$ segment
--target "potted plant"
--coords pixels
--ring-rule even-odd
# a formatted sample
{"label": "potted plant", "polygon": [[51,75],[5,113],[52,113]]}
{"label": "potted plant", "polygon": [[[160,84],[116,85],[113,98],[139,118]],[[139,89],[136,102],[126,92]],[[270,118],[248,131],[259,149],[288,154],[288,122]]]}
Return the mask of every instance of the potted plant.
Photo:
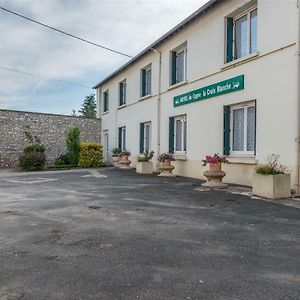
{"label": "potted plant", "polygon": [[219,155],[219,154],[215,154],[212,156],[206,155],[205,159],[202,160],[203,164],[205,167],[208,163],[209,165],[209,170],[206,171],[202,174],[206,177],[206,182],[202,184],[202,186],[212,188],[226,188],[229,186],[228,185],[222,182],[223,178],[227,175],[226,174],[222,169],[222,163],[229,163],[229,162],[226,158]]}
{"label": "potted plant", "polygon": [[159,176],[171,177],[175,177],[174,173],[173,175],[174,166],[172,165],[172,161],[176,161],[176,160],[173,155],[174,154],[168,153],[162,153],[158,158],[159,163],[160,161],[160,166],[159,168],[160,172]]}
{"label": "potted plant", "polygon": [[117,147],[115,148],[113,148],[112,153],[112,159],[115,166],[118,166],[119,164],[119,155],[121,152],[121,148]]}
{"label": "potted plant", "polygon": [[209,170],[212,171],[218,171],[218,172],[222,170],[221,165],[223,163],[229,163],[229,161],[224,157],[217,155],[219,154],[215,154],[212,156],[207,155],[205,159],[202,160],[203,164],[203,166],[207,166],[205,165],[209,164]]}
{"label": "potted plant", "polygon": [[279,162],[279,155],[275,154],[272,154],[267,157],[267,162],[264,164],[260,164],[255,168],[255,172],[253,175],[253,182],[252,193],[257,196],[274,199],[287,198],[291,197],[291,191],[290,186],[291,178],[290,171],[284,166]]}
{"label": "potted plant", "polygon": [[138,157],[138,160],[136,168],[136,172],[140,174],[152,174],[153,172],[153,164],[151,161],[153,157],[154,153],[153,151],[149,152],[150,151],[147,151],[143,153],[143,155]]}
{"label": "potted plant", "polygon": [[129,169],[130,167],[131,161],[128,159],[131,154],[130,152],[126,150],[122,150],[119,154],[120,162],[119,160],[120,166],[120,168],[125,169]]}

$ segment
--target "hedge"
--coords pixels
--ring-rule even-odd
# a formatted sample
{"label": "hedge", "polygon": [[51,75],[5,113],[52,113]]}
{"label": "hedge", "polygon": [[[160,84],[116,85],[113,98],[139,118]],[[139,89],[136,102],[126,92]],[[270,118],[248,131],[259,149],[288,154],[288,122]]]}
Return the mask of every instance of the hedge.
{"label": "hedge", "polygon": [[100,144],[92,142],[81,142],[80,145],[79,161],[78,166],[83,168],[94,167],[99,167],[103,165],[103,146]]}

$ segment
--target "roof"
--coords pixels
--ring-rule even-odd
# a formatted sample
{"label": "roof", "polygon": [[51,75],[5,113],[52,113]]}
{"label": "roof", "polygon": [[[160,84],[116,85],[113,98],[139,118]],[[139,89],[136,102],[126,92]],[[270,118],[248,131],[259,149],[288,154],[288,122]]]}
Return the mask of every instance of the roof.
{"label": "roof", "polygon": [[191,23],[193,22],[199,17],[205,13],[214,6],[218,3],[223,1],[225,0],[210,0],[196,11],[177,25],[150,45],[115,71],[108,76],[93,87],[95,89],[102,85],[111,79],[116,76],[127,68],[145,55],[153,49],[158,46],[165,41],[178,32],[182,30]]}

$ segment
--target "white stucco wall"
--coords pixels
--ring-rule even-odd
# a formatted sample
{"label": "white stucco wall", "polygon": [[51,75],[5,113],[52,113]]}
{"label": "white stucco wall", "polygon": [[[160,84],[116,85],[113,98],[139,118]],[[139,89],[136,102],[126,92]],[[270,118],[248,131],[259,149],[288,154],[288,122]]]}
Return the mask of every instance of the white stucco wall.
{"label": "white stucco wall", "polygon": [[[230,158],[233,163],[225,167],[227,174],[225,181],[251,186],[253,169],[256,162],[264,162],[268,154],[277,153],[281,155],[281,161],[293,171],[292,176],[293,186],[295,182],[297,122],[296,67],[296,1],[273,0],[259,0],[257,4],[258,10],[258,55],[250,60],[224,68],[225,46],[225,17],[249,2],[245,0],[228,0],[217,6],[162,44],[157,48],[162,54],[161,137],[161,153],[168,151],[169,117],[183,114],[187,115],[188,129],[186,161],[177,161],[175,170],[179,175],[203,178],[201,160],[206,154],[223,153],[223,106],[253,100],[257,100],[257,131],[256,144],[257,152],[255,157],[236,157]],[[101,114],[101,108],[99,114],[102,118],[102,128],[109,131],[110,149],[117,146],[117,127],[126,126],[127,134],[127,148],[132,154],[133,163],[139,151],[139,123],[152,121],[152,148],[157,154],[157,107],[159,54],[151,52],[97,89],[99,107],[102,108],[101,97],[103,91],[109,88],[109,113]],[[192,90],[234,77],[240,75],[245,75],[245,90],[174,108],[173,97]],[[169,89],[170,75],[170,51],[186,41],[188,51],[187,83],[174,89]],[[152,97],[140,102],[140,69],[152,63]],[[127,78],[127,105],[118,110],[118,82]]]}

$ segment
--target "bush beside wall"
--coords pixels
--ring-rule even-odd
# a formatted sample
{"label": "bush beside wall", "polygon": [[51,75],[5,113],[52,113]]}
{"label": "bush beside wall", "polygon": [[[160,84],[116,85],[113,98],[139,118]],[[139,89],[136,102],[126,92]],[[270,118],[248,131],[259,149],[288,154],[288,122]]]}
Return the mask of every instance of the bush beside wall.
{"label": "bush beside wall", "polygon": [[44,169],[45,168],[46,160],[45,149],[44,145],[40,144],[33,144],[24,148],[23,153],[20,157],[19,160],[19,164],[22,169],[26,171],[39,171]]}
{"label": "bush beside wall", "polygon": [[103,165],[103,146],[100,144],[92,142],[81,142],[80,145],[79,161],[78,166],[83,168],[94,167],[99,167]]}

